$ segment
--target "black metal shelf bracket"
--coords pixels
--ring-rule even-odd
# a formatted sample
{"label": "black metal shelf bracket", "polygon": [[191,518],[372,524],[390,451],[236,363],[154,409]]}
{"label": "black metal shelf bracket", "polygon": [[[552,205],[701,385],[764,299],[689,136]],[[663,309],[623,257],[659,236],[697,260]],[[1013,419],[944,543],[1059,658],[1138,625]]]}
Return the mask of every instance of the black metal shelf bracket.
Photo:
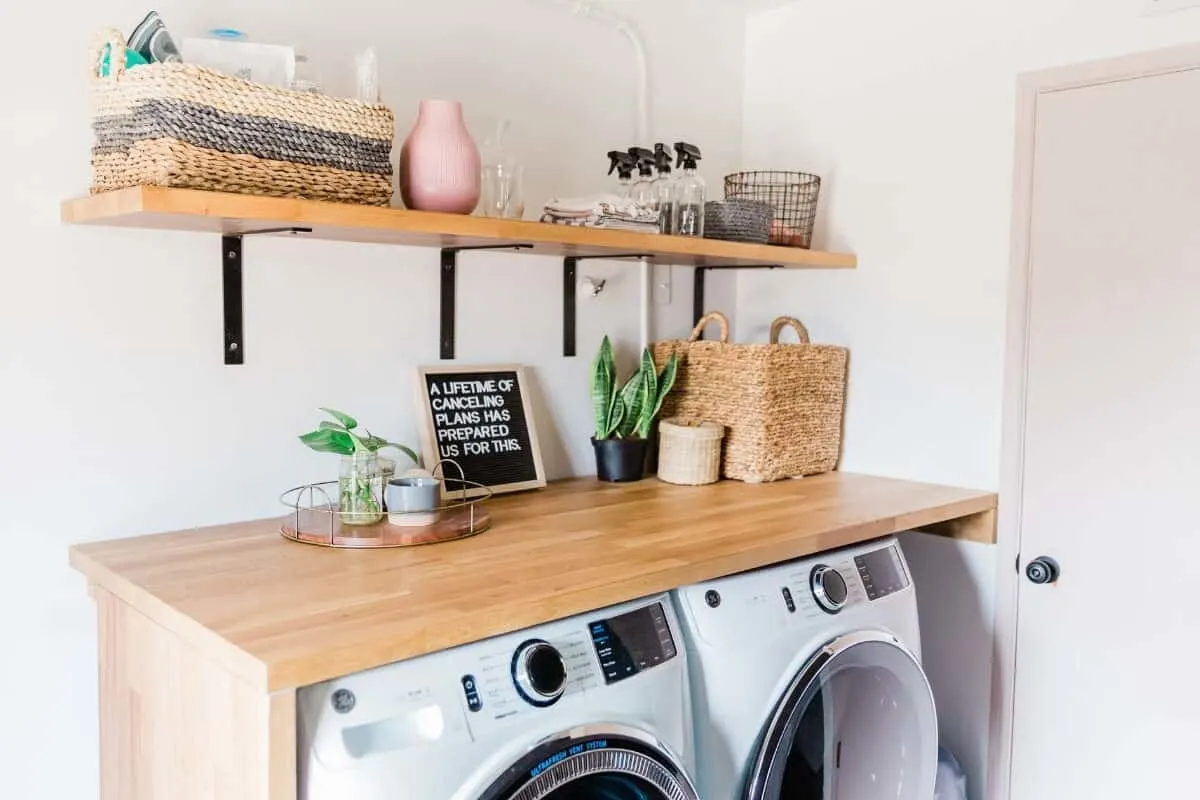
{"label": "black metal shelf bracket", "polygon": [[486,250],[524,250],[533,249],[533,244],[505,244],[497,245],[466,246],[445,248],[441,249],[440,294],[440,359],[451,360],[455,359],[456,339],[456,311],[457,257],[459,252]]}
{"label": "black metal shelf bracket", "polygon": [[710,267],[700,266],[696,266],[693,275],[693,325],[698,324],[701,318],[707,313],[705,309],[705,294],[706,274]]}
{"label": "black metal shelf bracket", "polygon": [[735,270],[756,269],[767,269],[772,270],[782,268],[782,265],[751,265],[741,266],[737,265],[724,267],[697,265],[694,270],[693,277],[693,314],[694,324],[698,324],[707,312],[705,296],[706,280],[706,275],[709,270],[716,269],[731,269]]}
{"label": "black metal shelf bracket", "polygon": [[224,335],[223,353],[225,365],[243,365],[245,356],[243,301],[243,236],[288,233],[292,234],[311,233],[312,228],[283,227],[224,234],[222,240],[223,325]]}
{"label": "black metal shelf bracket", "polygon": [[603,255],[582,255],[565,257],[563,263],[563,356],[568,358],[577,356],[578,269],[578,265],[581,260],[606,260],[653,259],[652,255],[636,253]]}

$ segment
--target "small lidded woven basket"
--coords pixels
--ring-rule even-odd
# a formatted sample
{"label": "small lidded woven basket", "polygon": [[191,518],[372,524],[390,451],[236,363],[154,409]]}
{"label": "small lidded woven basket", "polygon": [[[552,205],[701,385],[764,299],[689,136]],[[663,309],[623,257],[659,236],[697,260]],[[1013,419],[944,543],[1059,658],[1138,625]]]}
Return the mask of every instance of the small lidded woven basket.
{"label": "small lidded woven basket", "polygon": [[717,482],[720,477],[722,444],[725,434],[724,426],[710,422],[706,422],[690,425],[677,418],[662,420],[659,427],[660,439],[658,477],[665,482],[682,485],[703,485]]}

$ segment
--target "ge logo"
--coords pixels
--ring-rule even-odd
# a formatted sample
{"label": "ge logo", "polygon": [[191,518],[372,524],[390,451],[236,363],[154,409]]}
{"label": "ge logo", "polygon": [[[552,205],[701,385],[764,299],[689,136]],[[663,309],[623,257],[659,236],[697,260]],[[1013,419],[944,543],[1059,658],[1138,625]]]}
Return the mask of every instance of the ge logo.
{"label": "ge logo", "polygon": [[345,714],[351,712],[356,704],[356,698],[353,692],[347,689],[339,689],[333,693],[331,700],[332,704],[335,711],[340,714]]}

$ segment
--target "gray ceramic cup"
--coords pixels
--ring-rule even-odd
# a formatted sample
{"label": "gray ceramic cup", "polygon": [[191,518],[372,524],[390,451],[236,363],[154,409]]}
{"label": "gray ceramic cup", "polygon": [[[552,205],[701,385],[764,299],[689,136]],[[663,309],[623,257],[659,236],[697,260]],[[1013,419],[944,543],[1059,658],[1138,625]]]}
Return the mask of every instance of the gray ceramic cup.
{"label": "gray ceramic cup", "polygon": [[389,513],[396,514],[434,511],[441,505],[441,480],[431,477],[402,477],[390,480],[385,491],[385,499]]}

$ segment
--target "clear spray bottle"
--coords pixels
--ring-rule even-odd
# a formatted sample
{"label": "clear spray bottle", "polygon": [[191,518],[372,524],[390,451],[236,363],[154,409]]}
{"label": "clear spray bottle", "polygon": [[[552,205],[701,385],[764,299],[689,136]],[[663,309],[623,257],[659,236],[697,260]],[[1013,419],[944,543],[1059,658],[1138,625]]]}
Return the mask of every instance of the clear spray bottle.
{"label": "clear spray bottle", "polygon": [[659,217],[659,232],[665,234],[672,234],[675,230],[675,188],[676,180],[672,174],[673,158],[668,146],[664,143],[656,143],[654,153],[654,160],[657,171],[657,176],[651,184],[657,198]]}
{"label": "clear spray bottle", "polygon": [[698,163],[701,159],[700,148],[685,142],[675,144],[678,160],[677,166],[683,169],[683,173],[677,180],[674,195],[676,204],[675,215],[676,222],[674,231],[676,235],[702,237],[704,232],[704,218],[706,195],[706,186],[704,180],[697,173]]}
{"label": "clear spray bottle", "polygon": [[639,177],[632,185],[630,195],[631,200],[641,209],[645,209],[649,213],[658,214],[658,198],[655,193],[653,184],[654,168],[654,153],[647,149],[639,147],[633,147],[628,150],[629,156],[634,160],[638,169]]}
{"label": "clear spray bottle", "polygon": [[629,199],[632,185],[632,173],[636,165],[634,159],[624,151],[615,150],[608,153],[610,160],[610,168],[607,174],[612,175],[614,171],[618,174],[618,185],[616,194],[623,199]]}

